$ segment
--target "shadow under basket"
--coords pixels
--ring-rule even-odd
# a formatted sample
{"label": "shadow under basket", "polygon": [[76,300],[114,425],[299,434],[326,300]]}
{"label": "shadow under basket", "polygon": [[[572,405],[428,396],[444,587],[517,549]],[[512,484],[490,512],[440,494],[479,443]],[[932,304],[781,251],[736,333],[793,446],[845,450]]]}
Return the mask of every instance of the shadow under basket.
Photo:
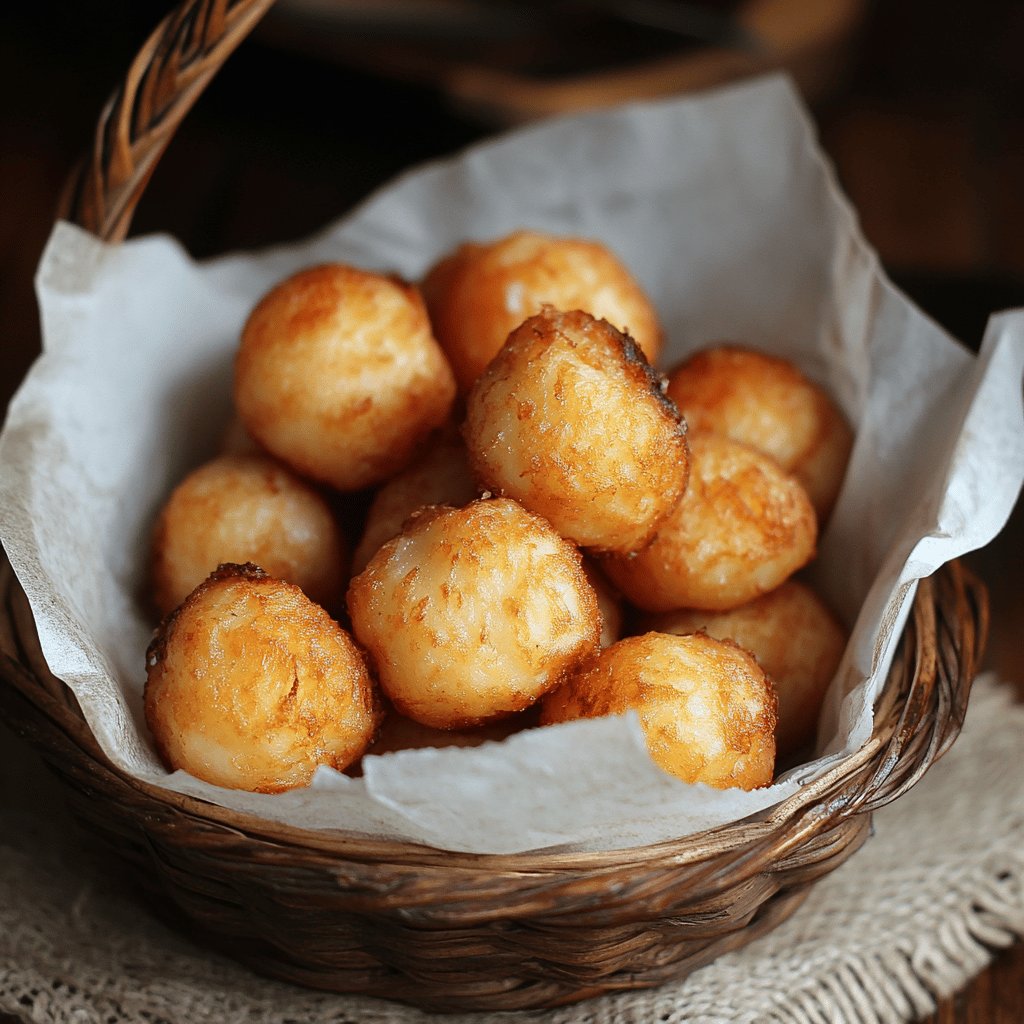
{"label": "shadow under basket", "polygon": [[[63,782],[72,813],[107,853],[128,865],[135,878],[189,933],[266,974],[314,988],[388,998],[439,1011],[524,1009],[555,1006],[603,993],[653,987],[680,977],[765,933],[793,912],[814,882],[846,860],[869,835],[871,812],[903,794],[952,743],[960,729],[988,626],[984,586],[956,562],[921,583],[875,716],[873,736],[856,755],[779,805],[759,816],[675,841],[611,852],[472,855],[283,826],[142,783],[120,771],[103,755],[69,689],[50,673],[41,654],[29,604],[5,560],[0,575],[0,713],[34,745]],[[189,0],[169,15],[143,48],[99,122],[93,151],[69,182],[61,215],[108,241],[121,241],[146,182],[175,129],[212,75],[270,5],[271,0]]]}

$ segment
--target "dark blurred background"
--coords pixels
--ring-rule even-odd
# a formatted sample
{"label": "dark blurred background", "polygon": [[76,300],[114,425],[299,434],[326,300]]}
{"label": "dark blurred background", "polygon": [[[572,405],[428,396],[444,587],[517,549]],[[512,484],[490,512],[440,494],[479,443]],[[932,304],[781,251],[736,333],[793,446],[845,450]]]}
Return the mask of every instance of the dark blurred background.
{"label": "dark blurred background", "polygon": [[[824,143],[887,269],[965,342],[975,341],[988,309],[1024,300],[1024,5],[1017,0],[905,0],[890,4],[848,0],[773,0],[769,2],[619,0],[489,3],[464,0],[281,0],[185,121],[140,205],[135,230],[171,230],[197,255],[300,236],[334,217],[395,173],[417,161],[451,151],[504,126],[535,116],[623,97],[674,91],[783,65],[795,74],[815,112]],[[35,313],[23,302],[64,175],[86,146],[99,109],[138,47],[171,5],[157,0],[45,2],[5,6],[0,22],[0,294],[8,356],[3,398],[31,356]]]}
{"label": "dark blurred background", "polygon": [[[921,306],[967,344],[976,347],[990,311],[1024,304],[1024,4],[1017,0],[902,0],[893,4],[860,0],[559,0],[510,3],[463,0],[282,0],[208,89],[173,141],[140,205],[133,229],[170,231],[198,256],[300,237],[333,219],[396,173],[423,159],[444,155],[500,129],[538,116],[622,99],[698,88],[776,67],[789,69],[804,92],[837,172],[888,272]],[[142,42],[171,5],[153,0],[45,0],[4,6],[0,26],[0,409],[7,401],[38,349],[38,322],[31,281],[66,173],[87,147],[99,109]],[[989,664],[1024,683],[1023,517],[1019,508],[1002,539],[970,560],[990,584],[996,613]],[[1018,948],[932,1019],[936,1021],[1014,1021],[1024,984],[1024,956]]]}
{"label": "dark blurred background", "polygon": [[[555,0],[545,3],[456,0],[282,0],[216,79],[175,138],[139,208],[134,230],[170,230],[198,255],[292,238],[317,228],[411,163],[451,151],[504,126],[547,112],[711,83],[781,65],[795,74],[807,96],[837,170],[889,272],[966,343],[976,342],[988,309],[1024,301],[1024,5],[1017,0],[905,0],[889,4],[852,0],[675,0]],[[46,0],[7,6],[0,19],[0,303],[5,330],[4,400],[31,357],[36,330],[34,309],[25,299],[64,175],[86,147],[97,113],[123,70],[170,4],[153,0]]]}

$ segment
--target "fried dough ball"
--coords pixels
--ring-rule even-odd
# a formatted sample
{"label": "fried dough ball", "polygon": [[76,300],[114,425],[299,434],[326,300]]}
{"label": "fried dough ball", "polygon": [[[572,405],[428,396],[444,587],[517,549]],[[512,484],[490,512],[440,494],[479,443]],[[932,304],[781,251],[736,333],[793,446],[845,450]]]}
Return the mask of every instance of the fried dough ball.
{"label": "fried dough ball", "polygon": [[446,729],[468,728],[525,709],[572,670],[597,645],[600,627],[597,600],[581,568],[581,555],[545,522],[513,501],[499,498],[477,500],[460,509],[434,507],[415,514],[399,535],[383,545],[349,587],[348,606],[355,635],[375,663],[381,687],[399,712],[425,725]]}
{"label": "fried dough ball", "polygon": [[703,434],[690,438],[691,472],[686,494],[661,526],[653,542],[634,555],[602,558],[601,567],[629,601],[647,611],[666,611],[684,606],[725,611],[774,589],[815,555],[816,518],[808,496],[796,479],[784,473],[772,459],[750,447],[717,434]]}
{"label": "fried dough ball", "polygon": [[325,499],[317,491],[269,457],[252,455],[219,457],[195,469],[175,488],[160,514],[154,532],[152,548],[152,579],[155,602],[162,616],[173,609],[222,562],[255,562],[271,575],[299,586],[314,601],[327,607],[338,603],[344,591],[347,551],[345,540]]}
{"label": "fried dough ball", "polygon": [[822,522],[828,516],[840,489],[853,441],[852,431],[841,412],[823,389],[806,378],[792,363],[780,358],[737,346],[721,346],[697,352],[670,372],[668,392],[681,410],[692,431],[716,431],[767,453],[804,485]]}
{"label": "fried dough ball", "polygon": [[686,609],[653,616],[645,623],[653,630],[680,635],[702,631],[717,639],[730,639],[752,653],[773,681],[778,699],[778,724],[776,739],[780,758],[794,753],[812,742],[825,692],[839,664],[846,642],[846,633],[829,609],[811,589],[791,579],[774,591],[731,611],[712,613]]}
{"label": "fried dough ball", "polygon": [[245,325],[235,365],[235,403],[242,422],[258,443],[301,473],[344,491],[358,490],[384,480],[404,464],[422,439],[447,418],[455,396],[455,382],[446,359],[433,337],[422,300],[416,289],[398,280],[343,265],[325,265],[301,271],[275,287],[259,302]]}
{"label": "fried dough ball", "polygon": [[480,494],[469,466],[464,442],[455,427],[439,432],[430,439],[421,454],[404,470],[382,485],[374,497],[368,512],[362,536],[353,556],[353,573],[360,572],[383,543],[397,535],[408,517],[422,506],[442,504],[456,507],[466,504]]}
{"label": "fried dough ball", "polygon": [[161,626],[147,652],[146,719],[162,757],[171,769],[182,769],[203,780],[229,788],[272,793],[308,784],[320,764],[343,770],[366,750],[380,724],[381,708],[362,656],[346,632],[296,587],[270,577],[255,566],[225,565],[209,576]]}
{"label": "fried dough ball", "polygon": [[638,713],[652,759],[665,771],[690,783],[703,783],[719,788],[739,787],[748,790],[768,785],[774,775],[776,700],[770,681],[752,656],[731,641],[719,641],[702,634],[681,637],[652,633],[619,641],[590,660],[564,684],[542,700],[541,723],[545,725],[577,719],[624,713],[633,709]]}
{"label": "fried dough ball", "polygon": [[564,537],[596,550],[631,551],[643,546],[677,503],[686,486],[688,460],[685,427],[675,406],[663,395],[662,382],[630,339],[605,322],[580,311],[564,313],[548,307],[516,329],[469,393],[463,431],[475,475],[490,491],[510,497],[549,520]]}
{"label": "fried dough ball", "polygon": [[608,321],[633,338],[651,363],[655,362],[661,349],[661,330],[655,310],[646,295],[621,262],[602,244],[581,239],[558,237],[525,230],[488,243],[466,243],[435,265],[428,273],[422,285],[437,339],[446,351],[462,390],[468,389],[491,360],[514,328],[548,304],[560,309],[581,309]]}

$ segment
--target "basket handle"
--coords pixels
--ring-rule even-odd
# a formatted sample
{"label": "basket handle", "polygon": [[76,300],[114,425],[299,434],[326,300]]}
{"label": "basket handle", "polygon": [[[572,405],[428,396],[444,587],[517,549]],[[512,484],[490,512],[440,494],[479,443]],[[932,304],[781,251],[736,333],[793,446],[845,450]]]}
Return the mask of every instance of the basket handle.
{"label": "basket handle", "polygon": [[183,0],[155,29],[133,61],[125,77],[101,113],[90,150],[68,179],[58,207],[58,216],[78,224],[108,242],[119,242],[126,236],[135,208],[158,162],[183,118],[230,54],[243,41],[272,4],[274,0]]}

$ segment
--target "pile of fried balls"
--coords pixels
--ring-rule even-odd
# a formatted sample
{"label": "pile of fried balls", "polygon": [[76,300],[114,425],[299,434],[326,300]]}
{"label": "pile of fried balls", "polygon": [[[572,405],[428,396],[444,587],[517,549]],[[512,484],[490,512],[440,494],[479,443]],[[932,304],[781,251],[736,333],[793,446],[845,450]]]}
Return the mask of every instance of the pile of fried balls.
{"label": "pile of fried balls", "polygon": [[793,577],[814,557],[818,532],[838,496],[852,441],[851,429],[831,398],[789,361],[736,344],[710,344],[664,374],[655,368],[663,340],[656,310],[620,260],[602,243],[523,230],[489,243],[465,243],[435,264],[418,285],[341,263],[303,269],[271,289],[244,325],[234,367],[235,418],[217,457],[192,471],[171,493],[154,526],[149,578],[158,625],[146,656],[145,717],[165,765],[221,786],[269,793],[307,785],[319,765],[358,774],[362,756],[416,747],[475,744],[573,719],[636,711],[654,763],[684,781],[750,789],[770,785],[780,764],[793,763],[812,745],[821,702],[846,644],[843,627],[811,588]]}

